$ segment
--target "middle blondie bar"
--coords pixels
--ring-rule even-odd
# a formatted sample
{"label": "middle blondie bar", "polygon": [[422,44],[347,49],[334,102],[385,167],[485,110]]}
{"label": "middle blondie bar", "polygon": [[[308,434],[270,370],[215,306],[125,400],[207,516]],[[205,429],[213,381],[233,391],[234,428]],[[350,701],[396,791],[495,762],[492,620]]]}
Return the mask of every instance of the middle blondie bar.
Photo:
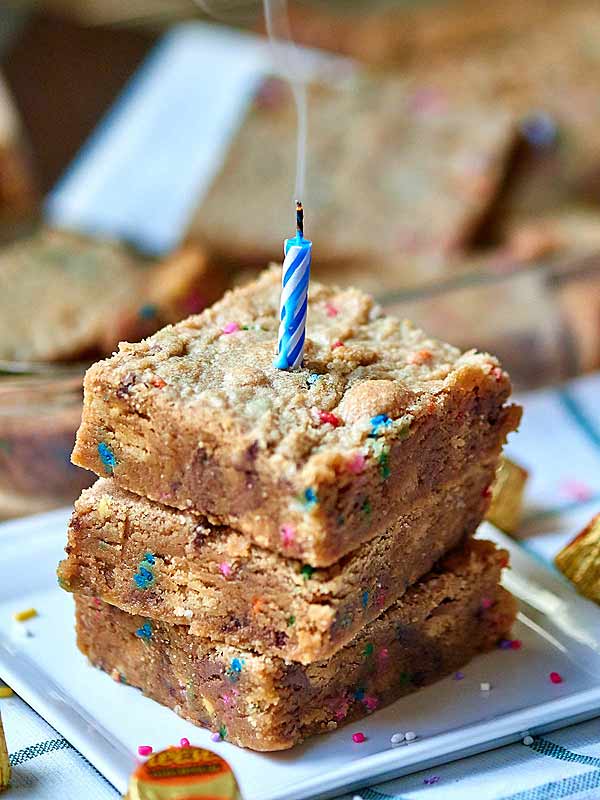
{"label": "middle blondie bar", "polygon": [[101,479],[77,500],[69,528],[68,556],[58,569],[62,586],[78,594],[97,597],[128,612],[168,623],[186,623],[192,635],[307,664],[328,658],[396,600],[440,558],[476,529],[490,500],[484,490],[493,476],[493,464],[474,467],[457,481],[438,490],[378,537],[363,544],[332,567],[316,569],[256,546],[248,538],[230,528],[212,526],[205,518],[166,507],[118,488],[112,479]]}

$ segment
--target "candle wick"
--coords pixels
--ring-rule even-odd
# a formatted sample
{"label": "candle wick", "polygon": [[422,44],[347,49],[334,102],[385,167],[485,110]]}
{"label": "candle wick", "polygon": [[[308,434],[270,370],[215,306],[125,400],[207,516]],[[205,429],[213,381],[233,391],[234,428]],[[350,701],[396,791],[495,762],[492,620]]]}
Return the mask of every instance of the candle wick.
{"label": "candle wick", "polygon": [[297,231],[300,237],[303,238],[304,232],[304,214],[303,207],[301,201],[296,201],[296,223]]}

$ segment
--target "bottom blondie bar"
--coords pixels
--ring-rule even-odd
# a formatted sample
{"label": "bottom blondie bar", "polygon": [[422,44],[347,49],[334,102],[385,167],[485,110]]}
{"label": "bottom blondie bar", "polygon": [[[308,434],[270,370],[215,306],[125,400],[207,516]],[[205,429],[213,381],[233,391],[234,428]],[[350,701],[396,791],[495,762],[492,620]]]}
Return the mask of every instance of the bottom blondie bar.
{"label": "bottom blondie bar", "polygon": [[474,541],[453,552],[384,613],[364,627],[353,640],[327,660],[301,665],[191,636],[187,626],[165,624],[129,614],[93,598],[76,596],[78,645],[93,663],[122,681],[141,688],[143,692],[198,725],[217,730],[227,741],[259,751],[286,749],[313,734],[325,732],[363,716],[409,692],[438,679],[465,664],[476,653],[490,648],[510,630],[515,616],[515,602],[497,583],[508,556],[489,542]]}

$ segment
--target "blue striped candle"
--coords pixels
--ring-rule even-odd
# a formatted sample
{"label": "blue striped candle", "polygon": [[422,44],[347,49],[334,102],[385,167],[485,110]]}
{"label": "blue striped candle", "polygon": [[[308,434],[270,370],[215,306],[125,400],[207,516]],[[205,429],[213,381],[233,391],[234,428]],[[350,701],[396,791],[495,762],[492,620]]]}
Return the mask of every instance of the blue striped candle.
{"label": "blue striped candle", "polygon": [[278,356],[273,365],[279,369],[291,369],[301,366],[303,358],[312,248],[312,242],[304,238],[302,228],[302,208],[299,203],[298,229],[295,238],[284,240],[284,258],[282,274],[282,290],[280,306],[280,322],[278,338]]}

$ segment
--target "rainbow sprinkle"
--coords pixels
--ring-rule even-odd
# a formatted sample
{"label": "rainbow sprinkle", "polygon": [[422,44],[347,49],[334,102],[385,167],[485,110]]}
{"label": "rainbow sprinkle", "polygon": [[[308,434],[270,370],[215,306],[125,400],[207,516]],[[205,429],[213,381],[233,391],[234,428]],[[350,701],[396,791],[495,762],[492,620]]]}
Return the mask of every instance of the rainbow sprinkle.
{"label": "rainbow sprinkle", "polygon": [[224,562],[219,565],[219,570],[221,573],[225,578],[229,578],[232,574],[233,571],[231,567],[228,563]]}
{"label": "rainbow sprinkle", "polygon": [[284,547],[290,546],[293,542],[295,538],[295,530],[293,526],[289,524],[284,524],[281,529],[282,543]]}
{"label": "rainbow sprinkle", "polygon": [[387,414],[380,414],[371,418],[370,422],[372,426],[370,436],[375,437],[379,435],[382,430],[392,425],[392,421]]}
{"label": "rainbow sprinkle", "polygon": [[235,682],[239,679],[239,675],[242,671],[244,660],[236,657],[231,660],[230,666],[227,673],[231,681]]}
{"label": "rainbow sprinkle", "polygon": [[18,622],[22,622],[27,621],[38,616],[38,611],[34,608],[30,608],[16,613],[12,617]]}
{"label": "rainbow sprinkle", "polygon": [[135,636],[146,641],[150,640],[152,636],[152,626],[150,621],[148,620],[139,628],[135,632]]}
{"label": "rainbow sprinkle", "polygon": [[135,574],[133,579],[138,589],[144,590],[149,588],[154,585],[156,579],[154,573],[155,558],[153,554],[148,551],[138,566],[138,572]]}
{"label": "rainbow sprinkle", "polygon": [[105,469],[108,474],[112,474],[118,462],[114,453],[108,445],[104,442],[100,442],[97,447],[98,454]]}
{"label": "rainbow sprinkle", "polygon": [[315,507],[318,503],[318,499],[317,495],[315,491],[312,487],[308,487],[304,492],[301,501],[303,505],[307,510]]}

